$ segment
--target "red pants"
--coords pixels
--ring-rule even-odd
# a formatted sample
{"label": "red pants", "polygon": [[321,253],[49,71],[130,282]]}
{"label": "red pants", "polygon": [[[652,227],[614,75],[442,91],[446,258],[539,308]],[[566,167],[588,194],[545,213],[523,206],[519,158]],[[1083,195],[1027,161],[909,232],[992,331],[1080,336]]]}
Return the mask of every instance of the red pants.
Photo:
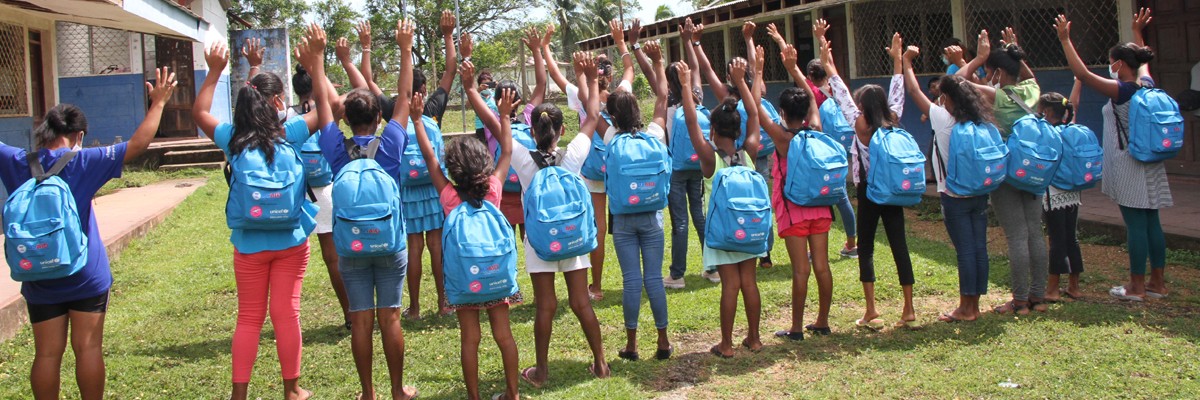
{"label": "red pants", "polygon": [[238,304],[237,320],[232,342],[232,382],[237,383],[248,383],[257,357],[261,331],[269,308],[283,380],[299,378],[302,347],[302,336],[299,319],[300,299],[303,278],[309,258],[309,246],[307,242],[285,250],[243,254],[235,250],[234,263]]}

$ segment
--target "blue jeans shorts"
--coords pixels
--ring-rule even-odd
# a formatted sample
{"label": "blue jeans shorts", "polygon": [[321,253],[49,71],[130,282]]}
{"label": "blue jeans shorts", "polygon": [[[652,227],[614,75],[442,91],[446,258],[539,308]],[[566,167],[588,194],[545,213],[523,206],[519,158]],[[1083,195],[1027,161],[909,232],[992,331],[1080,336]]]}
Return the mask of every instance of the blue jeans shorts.
{"label": "blue jeans shorts", "polygon": [[407,271],[407,252],[402,252],[391,255],[362,258],[353,258],[339,257],[338,268],[341,274],[349,302],[349,312],[365,311],[380,308],[401,308],[402,291]]}

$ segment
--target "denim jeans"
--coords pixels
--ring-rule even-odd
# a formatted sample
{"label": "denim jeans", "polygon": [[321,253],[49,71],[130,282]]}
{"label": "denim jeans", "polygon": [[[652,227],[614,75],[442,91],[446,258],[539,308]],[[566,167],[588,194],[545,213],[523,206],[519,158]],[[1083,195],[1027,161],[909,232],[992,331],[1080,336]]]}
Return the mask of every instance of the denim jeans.
{"label": "denim jeans", "polygon": [[[755,160],[755,169],[758,173],[767,183],[769,195],[774,190],[772,174],[772,162],[773,158],[771,156],[774,151],[759,152]],[[776,235],[773,232],[768,235],[768,243],[767,258],[770,258],[770,254],[773,249]],[[772,232],[776,229],[773,223]],[[765,139],[770,141],[770,138]]]}
{"label": "denim jeans", "polygon": [[856,226],[856,218],[854,210],[848,195],[849,191],[848,190],[841,200],[837,203],[836,207],[844,229],[845,233],[848,238],[857,237]]}
{"label": "denim jeans", "polygon": [[637,329],[640,310],[642,289],[646,291],[657,329],[665,329],[668,322],[666,296],[663,284],[662,267],[664,252],[664,235],[661,211],[643,213],[616,215],[612,216],[613,245],[622,271],[623,283],[623,293],[622,302],[625,327],[629,329]]}
{"label": "denim jeans", "polygon": [[673,171],[671,175],[671,185],[668,197],[668,205],[672,227],[672,254],[670,268],[671,278],[676,279],[683,277],[687,269],[688,247],[689,238],[688,231],[688,217],[689,211],[700,243],[704,243],[705,220],[703,198],[704,186],[702,172],[697,171]]}
{"label": "denim jeans", "polygon": [[961,295],[966,296],[979,296],[987,293],[988,274],[989,264],[987,250],[987,213],[988,199],[987,195],[965,198],[956,198],[942,193],[941,200],[944,222],[956,251]]}
{"label": "denim jeans", "polygon": [[351,258],[339,256],[338,266],[348,295],[349,311],[353,312],[387,308],[400,308],[402,304],[402,292],[407,271],[408,260],[407,251],[402,251],[395,254],[373,257],[365,257]]}

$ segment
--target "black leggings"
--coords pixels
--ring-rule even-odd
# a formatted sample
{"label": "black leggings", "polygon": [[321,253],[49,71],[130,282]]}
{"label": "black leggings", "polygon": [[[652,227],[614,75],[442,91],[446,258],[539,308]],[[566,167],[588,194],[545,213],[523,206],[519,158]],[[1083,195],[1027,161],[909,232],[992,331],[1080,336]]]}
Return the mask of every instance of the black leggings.
{"label": "black leggings", "polygon": [[856,190],[858,203],[857,217],[857,227],[859,256],[860,282],[872,282],[876,280],[873,261],[875,236],[879,221],[882,218],[885,231],[897,269],[901,286],[909,286],[914,284],[915,280],[910,256],[906,241],[904,213],[903,207],[880,205],[868,200],[866,193],[866,182],[857,184]]}
{"label": "black leggings", "polygon": [[1044,215],[1049,243],[1049,272],[1056,275],[1067,274],[1077,274],[1083,272],[1084,268],[1082,259],[1081,250],[1077,236],[1077,221],[1079,208],[1078,204],[1045,212]]}

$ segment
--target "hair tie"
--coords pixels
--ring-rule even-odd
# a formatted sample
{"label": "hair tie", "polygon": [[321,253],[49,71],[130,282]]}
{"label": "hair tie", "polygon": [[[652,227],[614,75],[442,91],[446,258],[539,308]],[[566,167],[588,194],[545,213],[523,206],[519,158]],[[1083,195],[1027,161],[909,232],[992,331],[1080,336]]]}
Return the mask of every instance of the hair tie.
{"label": "hair tie", "polygon": [[549,118],[549,116],[548,112],[544,111],[540,113],[539,117],[542,118]]}
{"label": "hair tie", "polygon": [[1062,105],[1065,107],[1069,106],[1069,101],[1067,98],[1063,98],[1062,101]]}
{"label": "hair tie", "polygon": [[258,88],[254,85],[248,80],[249,81],[246,81],[245,85],[250,87],[256,90],[258,90]]}

